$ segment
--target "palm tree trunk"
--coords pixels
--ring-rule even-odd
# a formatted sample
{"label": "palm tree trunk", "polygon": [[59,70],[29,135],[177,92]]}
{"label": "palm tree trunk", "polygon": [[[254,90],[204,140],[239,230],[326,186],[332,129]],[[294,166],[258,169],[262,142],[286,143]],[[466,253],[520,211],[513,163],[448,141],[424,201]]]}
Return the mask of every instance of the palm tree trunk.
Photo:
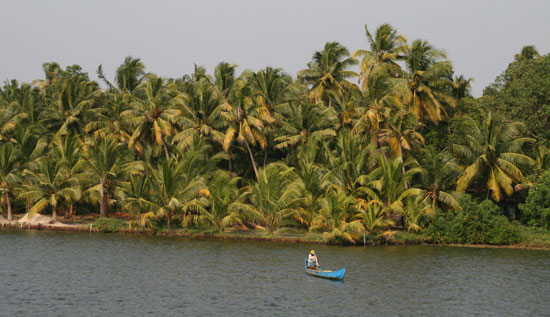
{"label": "palm tree trunk", "polygon": [[55,205],[52,205],[52,216],[53,220],[57,220],[56,207]]}
{"label": "palm tree trunk", "polygon": [[105,192],[104,183],[104,178],[102,177],[100,177],[100,217],[106,217],[107,209],[107,205]]}
{"label": "palm tree trunk", "polygon": [[8,221],[12,221],[13,220],[11,206],[8,193],[7,191],[3,194],[5,194],[5,200],[7,207],[7,213],[8,211],[7,218]]}
{"label": "palm tree trunk", "polygon": [[169,153],[165,142],[164,141],[163,137],[161,135],[162,140],[162,144],[167,161],[168,159],[169,161]]}
{"label": "palm tree trunk", "polygon": [[254,170],[257,181],[259,182],[259,176],[255,161],[250,147],[248,142],[245,137],[245,143],[248,150],[251,161],[253,166],[253,170]]}
{"label": "palm tree trunk", "polygon": [[228,162],[228,170],[231,174],[232,170],[232,156],[230,151],[227,151],[229,157]]}
{"label": "palm tree trunk", "polygon": [[171,216],[169,213],[167,216],[167,228],[170,229],[171,227]]}
{"label": "palm tree trunk", "polygon": [[268,155],[268,149],[266,145],[266,147],[264,157],[263,167],[265,168],[266,166]]}
{"label": "palm tree trunk", "polygon": [[30,211],[31,207],[31,203],[29,198],[26,198],[26,213],[28,214]]}

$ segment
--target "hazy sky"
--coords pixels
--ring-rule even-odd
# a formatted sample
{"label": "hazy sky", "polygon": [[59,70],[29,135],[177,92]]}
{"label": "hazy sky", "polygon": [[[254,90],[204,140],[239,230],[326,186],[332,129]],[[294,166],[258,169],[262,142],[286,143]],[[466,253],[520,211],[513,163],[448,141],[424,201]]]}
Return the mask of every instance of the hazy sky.
{"label": "hazy sky", "polygon": [[0,0],[0,80],[13,79],[29,82],[37,78],[43,78],[42,63],[55,61],[64,66],[78,64],[95,79],[95,71],[101,63],[109,79],[114,76],[114,71],[128,55],[141,58],[148,70],[161,76],[176,77],[192,72],[194,63],[205,66],[210,74],[218,62],[225,61],[239,65],[239,71],[249,68],[255,70],[268,66],[280,67],[292,75],[304,68],[314,52],[321,49],[327,41],[339,41],[351,51],[369,47],[363,30],[366,23],[372,31],[381,23],[390,23],[411,41],[418,38],[427,40],[433,45],[446,51],[455,68],[455,73],[474,78],[473,91],[476,96],[503,71],[524,45],[535,45],[541,55],[550,52],[550,1],[463,0],[459,1],[401,1],[273,0],[182,1],[102,0],[91,1],[68,0],[27,1]]}

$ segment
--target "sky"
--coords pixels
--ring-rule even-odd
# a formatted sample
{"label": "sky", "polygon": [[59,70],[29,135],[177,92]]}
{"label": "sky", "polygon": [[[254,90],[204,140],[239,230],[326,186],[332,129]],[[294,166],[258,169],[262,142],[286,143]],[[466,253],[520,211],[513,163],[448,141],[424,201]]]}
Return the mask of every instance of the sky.
{"label": "sky", "polygon": [[225,1],[203,0],[199,1],[139,0],[47,0],[0,0],[0,81],[11,79],[27,82],[44,77],[41,65],[46,62],[58,62],[62,67],[78,64],[96,80],[96,68],[101,64],[108,78],[113,78],[115,70],[128,55],[142,59],[148,71],[166,77],[180,77],[193,72],[194,64],[204,66],[210,74],[219,62],[224,61],[239,65],[238,72],[245,69],[258,70],[267,66],[282,68],[291,75],[306,67],[314,52],[322,49],[326,42],[338,41],[351,51],[369,48],[364,28],[367,24],[372,33],[380,24],[389,23],[410,41],[417,39],[427,40],[435,47],[445,50],[455,69],[455,74],[473,78],[472,91],[476,97],[501,73],[524,45],[535,45],[541,55],[550,53],[550,1],[466,0],[457,1],[429,0],[402,1],[302,0],[235,0]]}

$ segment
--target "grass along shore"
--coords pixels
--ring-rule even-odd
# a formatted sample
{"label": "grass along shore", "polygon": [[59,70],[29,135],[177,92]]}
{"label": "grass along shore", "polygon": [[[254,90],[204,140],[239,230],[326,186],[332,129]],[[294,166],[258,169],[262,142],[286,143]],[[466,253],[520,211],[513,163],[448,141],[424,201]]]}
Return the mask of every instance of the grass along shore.
{"label": "grass along shore", "polygon": [[[25,222],[24,216],[15,217],[10,223],[0,216],[0,230],[31,230],[64,231],[99,233],[113,233],[147,235],[183,237],[264,241],[284,243],[297,243],[343,245],[355,245],[342,241],[326,241],[321,232],[310,232],[304,229],[285,227],[280,228],[272,233],[263,228],[248,228],[244,226],[240,227],[229,228],[222,233],[210,228],[195,228],[153,229],[136,226],[133,222],[115,218],[99,218],[95,215],[73,219],[59,219],[53,222],[51,217],[41,215],[36,222]],[[433,239],[424,231],[415,233],[399,230],[390,230],[385,232],[367,233],[354,244],[359,246],[400,245],[425,245],[482,248],[500,248],[546,250],[550,250],[550,231],[529,227],[518,224],[521,237],[520,243],[508,245],[470,244],[449,243],[449,244],[434,243]]]}

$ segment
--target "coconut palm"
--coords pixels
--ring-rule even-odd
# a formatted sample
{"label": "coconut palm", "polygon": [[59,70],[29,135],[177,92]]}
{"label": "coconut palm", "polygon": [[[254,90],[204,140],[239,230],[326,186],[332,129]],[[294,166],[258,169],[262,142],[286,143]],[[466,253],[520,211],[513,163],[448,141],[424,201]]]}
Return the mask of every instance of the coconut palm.
{"label": "coconut palm", "polygon": [[0,109],[2,109],[0,116],[0,126],[2,127],[0,131],[0,140],[2,135],[6,135],[14,130],[18,125],[22,123],[35,126],[40,126],[42,119],[39,115],[41,114],[43,104],[42,103],[37,90],[28,84],[22,84],[21,87],[15,79],[10,81],[6,81],[3,88],[0,88]]}
{"label": "coconut palm", "polygon": [[423,192],[418,188],[410,188],[409,185],[413,177],[423,171],[415,160],[411,160],[405,161],[399,156],[391,158],[386,158],[381,154],[377,154],[378,166],[369,173],[359,178],[357,181],[362,186],[356,190],[363,193],[371,199],[379,202],[383,207],[384,213],[388,216],[402,215],[403,211],[404,201],[407,197],[413,196],[417,196]]}
{"label": "coconut palm", "polygon": [[60,90],[52,92],[42,88],[42,96],[45,100],[46,106],[42,113],[48,126],[56,130],[56,135],[59,136],[74,133],[84,134],[84,129],[90,110],[94,105],[101,92],[97,83],[89,80],[87,75],[78,73],[75,77],[62,78],[62,82],[56,87]]}
{"label": "coconut palm", "polygon": [[227,102],[223,104],[223,111],[221,115],[229,126],[226,131],[223,143],[223,149],[228,152],[235,138],[241,144],[245,145],[249,155],[256,178],[259,182],[259,175],[256,162],[251,147],[257,144],[265,150],[268,140],[265,131],[266,124],[271,124],[275,122],[268,109],[260,104],[254,102],[251,88],[245,80],[241,78],[235,82],[233,90]]}
{"label": "coconut palm", "polygon": [[220,62],[216,67],[214,73],[214,84],[219,94],[225,98],[229,95],[235,81],[235,68],[238,66],[224,62]]}
{"label": "coconut palm", "polygon": [[259,171],[259,180],[251,185],[252,192],[249,199],[253,208],[252,211],[259,222],[264,225],[271,234],[280,226],[283,219],[293,214],[295,206],[303,190],[303,186],[291,168],[282,163],[271,163]]}
{"label": "coconut palm", "polygon": [[223,100],[215,86],[204,78],[196,82],[193,82],[187,85],[187,89],[182,99],[182,103],[177,106],[181,109],[182,116],[178,117],[178,123],[182,130],[174,136],[173,141],[187,145],[192,139],[195,133],[211,138],[216,143],[222,144],[225,136],[222,131],[224,123],[220,117],[222,109]]}
{"label": "coconut palm", "polygon": [[389,78],[388,76],[380,74],[371,75],[369,82],[364,92],[363,101],[359,103],[359,110],[360,114],[358,119],[354,123],[353,132],[358,134],[363,133],[370,135],[370,143],[377,146],[382,146],[380,138],[381,130],[385,125],[385,121],[397,113],[402,112],[405,107],[402,101],[402,92],[399,91],[400,86],[398,81]]}
{"label": "coconut palm", "polygon": [[300,223],[307,228],[311,227],[320,209],[320,201],[329,186],[337,182],[334,176],[326,166],[317,161],[321,151],[318,141],[312,139],[298,149],[298,154],[296,168],[296,173],[303,183],[304,189],[299,202],[295,209],[294,218]]}
{"label": "coconut palm", "polygon": [[15,187],[20,180],[19,160],[20,154],[19,150],[11,143],[4,142],[0,144],[0,190],[3,200],[2,206],[6,208],[8,221],[12,221],[12,212],[10,198]]}
{"label": "coconut palm", "polygon": [[324,231],[323,236],[326,241],[332,241],[342,239],[354,244],[363,230],[363,226],[359,220],[353,220],[353,208],[355,201],[352,196],[348,196],[343,190],[339,190],[334,188],[330,188],[320,202],[320,208],[319,213],[315,219],[310,230],[320,230]]}
{"label": "coconut palm", "polygon": [[461,135],[461,143],[452,145],[452,151],[465,168],[457,183],[457,192],[464,192],[476,178],[486,182],[485,188],[489,197],[496,201],[500,201],[503,197],[503,190],[506,195],[512,195],[514,191],[514,184],[522,183],[524,179],[522,168],[534,166],[535,161],[523,153],[522,148],[524,144],[536,142],[531,138],[523,137],[524,125],[519,122],[505,122],[489,113],[480,124],[470,117],[466,117]]}
{"label": "coconut palm", "polygon": [[358,62],[349,56],[350,55],[347,49],[337,42],[327,42],[322,51],[315,52],[310,63],[308,63],[308,68],[302,70],[298,72],[298,78],[306,84],[311,85],[311,91],[310,96],[315,104],[319,99],[331,106],[331,101],[325,92],[331,90],[343,91],[347,87],[354,87],[351,83],[347,81],[348,78],[357,77],[356,73],[347,69]]}
{"label": "coconut palm", "polygon": [[[100,139],[109,135],[117,139],[121,142],[126,143],[130,140],[131,136],[132,109],[127,99],[122,94],[114,92],[104,92],[99,99],[99,106],[91,109],[89,122],[85,125],[85,131],[89,133],[93,133],[94,137]],[[134,147],[138,153],[143,153],[143,145],[138,141],[135,142]]]}
{"label": "coconut palm", "polygon": [[174,150],[175,154],[168,160],[162,160],[157,163],[155,168],[151,162],[148,162],[148,172],[152,175],[152,179],[155,190],[155,201],[150,201],[149,204],[157,216],[166,219],[168,227],[170,229],[172,219],[178,214],[183,216],[183,226],[192,223],[198,224],[205,219],[199,216],[205,214],[210,194],[207,188],[206,179],[208,175],[222,159],[228,158],[224,153],[218,153],[209,157],[211,146],[198,136],[195,136],[192,142],[183,151],[176,147]]}
{"label": "coconut palm", "polygon": [[441,50],[436,49],[426,41],[416,40],[412,42],[411,48],[406,57],[406,63],[410,76],[409,80],[410,96],[409,106],[410,111],[416,115],[419,120],[423,121],[424,116],[427,115],[431,121],[437,124],[442,118],[442,113],[446,116],[445,105],[453,107],[456,105],[456,101],[452,94],[453,83],[451,76],[453,72],[451,63],[445,59],[446,57],[445,53]]}
{"label": "coconut palm", "polygon": [[117,68],[115,78],[115,85],[112,84],[105,76],[103,72],[102,65],[99,66],[97,71],[98,77],[104,81],[108,85],[111,90],[118,89],[123,92],[132,93],[136,87],[137,87],[145,80],[146,74],[145,70],[145,66],[139,58],[135,58],[128,56],[121,65]]}
{"label": "coconut palm", "polygon": [[275,115],[279,123],[279,127],[277,133],[278,136],[273,140],[277,143],[274,147],[276,149],[282,149],[290,147],[295,147],[299,145],[305,144],[310,140],[321,140],[336,136],[335,128],[337,120],[337,116],[333,109],[327,107],[322,103],[313,104],[309,98],[300,98],[302,99],[290,101],[280,105],[275,108],[276,113]]}
{"label": "coconut palm", "polygon": [[51,206],[52,217],[55,221],[57,217],[57,207],[63,200],[73,202],[80,199],[81,195],[81,189],[78,178],[70,175],[62,163],[55,156],[45,157],[39,161],[36,172],[29,170],[25,170],[24,173],[29,174],[35,181],[31,184],[24,186],[26,190],[21,193],[19,197],[25,199],[29,199],[35,202],[29,212],[31,216],[41,212],[46,206]]}
{"label": "coconut palm", "polygon": [[209,195],[209,208],[200,209],[202,219],[197,221],[201,223],[207,222],[216,227],[219,232],[223,232],[227,226],[236,223],[242,223],[244,216],[251,211],[251,206],[246,203],[246,198],[250,193],[249,188],[239,189],[238,184],[241,180],[240,177],[232,177],[228,172],[221,170],[216,170],[208,184]]}
{"label": "coconut palm", "polygon": [[133,132],[128,143],[129,148],[135,148],[136,142],[141,139],[143,143],[156,144],[162,146],[166,159],[170,158],[166,138],[173,134],[173,124],[176,120],[177,116],[181,114],[181,110],[178,109],[183,102],[183,97],[174,87],[165,85],[164,80],[153,75],[149,75],[147,79],[135,88],[133,95],[127,95],[134,109],[133,120]]}
{"label": "coconut palm", "polygon": [[423,151],[420,163],[423,169],[422,180],[424,190],[422,194],[426,212],[434,217],[439,207],[439,203],[454,209],[460,208],[458,201],[455,197],[454,193],[451,189],[455,181],[461,172],[458,165],[446,151],[438,152],[432,147],[428,147]]}
{"label": "coconut palm", "polygon": [[75,168],[85,170],[91,186],[86,192],[91,194],[99,192],[100,217],[106,217],[108,212],[108,195],[107,191],[110,187],[114,187],[120,176],[127,173],[130,174],[137,172],[143,169],[141,161],[130,161],[127,153],[121,143],[111,137],[107,137],[88,145],[79,162]]}
{"label": "coconut palm", "polygon": [[[80,153],[83,143],[76,135],[68,135],[64,137],[56,139],[53,143],[54,145],[50,152],[56,158],[56,162],[64,169],[65,177],[70,178],[76,178],[79,183],[74,186],[82,187],[81,180],[85,178],[83,170],[79,170],[79,162],[81,158]],[[64,214],[66,218],[71,218],[75,213],[75,203],[80,200],[80,194],[76,197],[70,196],[65,197],[65,201],[69,206],[69,212]],[[81,188],[77,189],[80,193]]]}
{"label": "coconut palm", "polygon": [[398,77],[402,72],[401,68],[396,62],[404,58],[404,54],[408,51],[407,39],[402,35],[398,34],[397,30],[388,24],[382,24],[376,29],[374,37],[369,31],[366,24],[365,27],[366,36],[370,46],[370,50],[361,49],[354,52],[352,57],[355,58],[361,57],[360,67],[359,82],[363,81],[361,89],[366,90],[369,84],[370,77],[376,74],[388,75],[392,77]]}
{"label": "coconut palm", "polygon": [[361,200],[364,203],[360,205],[355,204],[358,210],[352,219],[358,219],[361,221],[365,231],[368,233],[373,233],[382,230],[391,226],[395,225],[394,221],[387,217],[386,213],[383,211],[383,207],[381,203],[375,200],[368,202]]}

